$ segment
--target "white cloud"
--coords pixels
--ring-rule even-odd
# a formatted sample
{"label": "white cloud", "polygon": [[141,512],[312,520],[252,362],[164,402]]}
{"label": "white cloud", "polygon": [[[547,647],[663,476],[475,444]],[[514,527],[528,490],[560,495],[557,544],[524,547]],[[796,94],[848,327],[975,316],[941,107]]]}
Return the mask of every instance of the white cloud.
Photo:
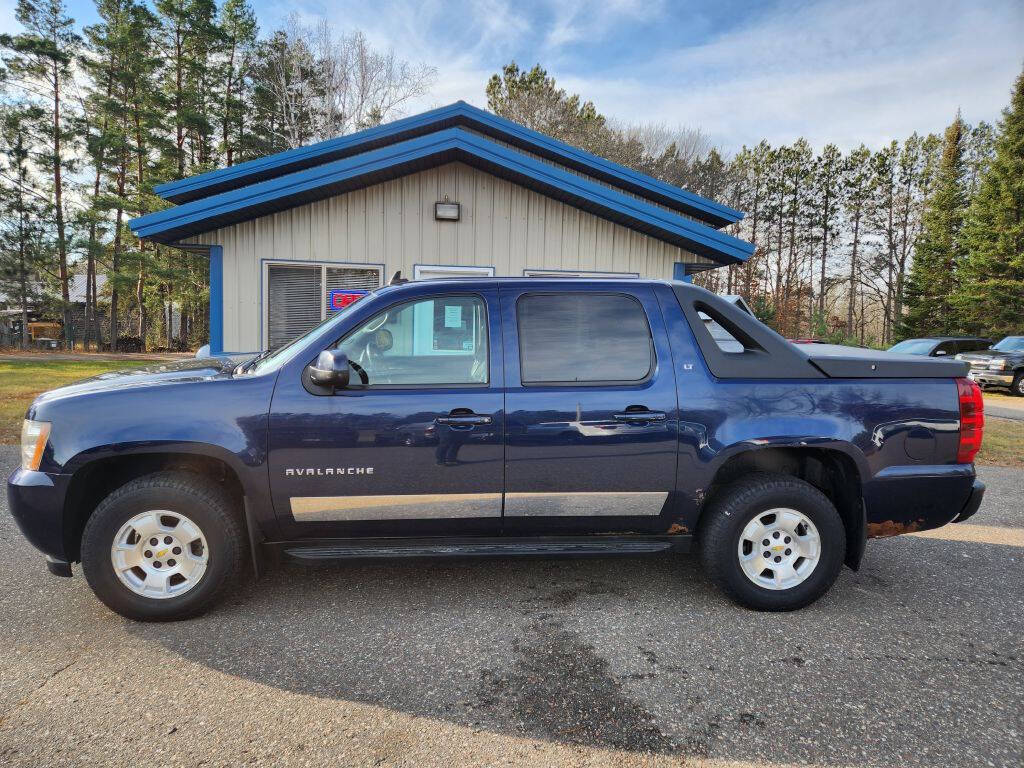
{"label": "white cloud", "polygon": [[862,142],[874,146],[913,132],[940,131],[959,107],[968,121],[993,120],[1008,101],[1011,84],[1024,63],[1024,8],[1012,2],[991,7],[930,2],[896,4],[879,0],[851,4],[831,0],[812,6],[802,6],[751,21],[700,46],[662,53],[642,72],[598,79],[580,73],[562,82],[589,95],[605,113],[617,115],[648,115],[656,119],[699,126],[732,147],[766,138],[779,143],[803,135],[818,145],[830,140],[846,147]]}

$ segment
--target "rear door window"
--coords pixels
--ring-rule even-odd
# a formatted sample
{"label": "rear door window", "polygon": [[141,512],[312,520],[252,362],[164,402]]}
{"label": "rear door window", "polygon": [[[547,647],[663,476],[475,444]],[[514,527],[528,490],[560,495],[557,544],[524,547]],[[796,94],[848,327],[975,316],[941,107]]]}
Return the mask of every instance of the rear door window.
{"label": "rear door window", "polygon": [[632,384],[645,380],[652,372],[654,365],[653,341],[646,315],[640,303],[634,297],[622,294],[583,293],[525,294],[516,302],[522,384]]}

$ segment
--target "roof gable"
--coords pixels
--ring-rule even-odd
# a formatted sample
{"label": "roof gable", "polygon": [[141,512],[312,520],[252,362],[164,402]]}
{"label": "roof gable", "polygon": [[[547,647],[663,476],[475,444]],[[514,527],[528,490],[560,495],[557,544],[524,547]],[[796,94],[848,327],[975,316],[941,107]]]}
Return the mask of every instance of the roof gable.
{"label": "roof gable", "polygon": [[171,242],[193,235],[378,183],[424,169],[456,161],[460,161],[651,236],[722,263],[743,262],[753,250],[752,245],[706,225],[496,143],[484,137],[459,128],[450,128],[437,132],[230,191],[203,198],[132,220],[131,229],[140,237],[160,242]]}
{"label": "roof gable", "polygon": [[739,221],[744,214],[729,207],[579,149],[461,101],[453,104],[366,130],[157,186],[155,192],[168,201],[182,203],[236,189],[453,127],[467,127],[619,188],[699,219],[717,228]]}

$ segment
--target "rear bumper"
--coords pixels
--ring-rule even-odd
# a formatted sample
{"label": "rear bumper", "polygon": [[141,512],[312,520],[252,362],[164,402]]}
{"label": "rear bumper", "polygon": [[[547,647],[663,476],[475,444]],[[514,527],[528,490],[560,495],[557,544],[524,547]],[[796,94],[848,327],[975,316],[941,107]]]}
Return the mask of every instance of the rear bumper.
{"label": "rear bumper", "polygon": [[973,484],[971,493],[962,510],[953,522],[959,523],[963,522],[973,516],[978,510],[982,502],[985,491],[985,484],[981,481],[976,479]]}
{"label": "rear bumper", "polygon": [[[965,512],[976,513],[985,486],[977,480],[974,466],[969,464],[892,466],[882,470],[864,486],[864,495],[868,538],[879,538],[937,528],[958,519],[966,519]],[[977,505],[970,509],[975,500]]]}
{"label": "rear bumper", "polygon": [[56,562],[67,562],[64,537],[64,503],[71,476],[17,469],[9,478],[7,484],[7,493],[9,508],[18,527],[29,542]]}

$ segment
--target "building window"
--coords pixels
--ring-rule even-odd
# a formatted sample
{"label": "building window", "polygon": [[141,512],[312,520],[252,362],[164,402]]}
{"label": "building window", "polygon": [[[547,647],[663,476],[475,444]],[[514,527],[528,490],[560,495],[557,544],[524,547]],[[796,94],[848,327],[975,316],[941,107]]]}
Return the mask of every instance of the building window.
{"label": "building window", "polygon": [[493,277],[496,269],[492,266],[458,266],[436,265],[415,265],[413,278],[417,280],[442,279],[454,277]]}
{"label": "building window", "polygon": [[527,277],[564,278],[580,277],[581,278],[611,278],[634,279],[640,278],[638,273],[603,272],[593,271],[569,271],[537,269],[524,269],[523,275]]}
{"label": "building window", "polygon": [[356,291],[369,291],[381,286],[382,267],[374,266],[280,262],[266,264],[264,307],[264,329],[267,348],[277,349],[309,330],[334,312],[328,306],[327,297],[331,290],[345,289]]}
{"label": "building window", "polygon": [[622,294],[561,293],[524,295],[516,302],[522,384],[616,383],[631,384],[646,379],[653,369],[653,342],[644,309],[636,299]]}

